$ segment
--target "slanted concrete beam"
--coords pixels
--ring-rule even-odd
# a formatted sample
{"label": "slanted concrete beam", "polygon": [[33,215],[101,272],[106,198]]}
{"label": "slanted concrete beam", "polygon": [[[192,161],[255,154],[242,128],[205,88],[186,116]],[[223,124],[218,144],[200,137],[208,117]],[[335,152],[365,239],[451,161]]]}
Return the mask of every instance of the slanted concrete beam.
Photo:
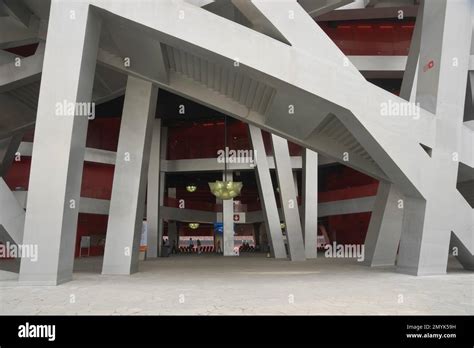
{"label": "slanted concrete beam", "polygon": [[315,152],[308,149],[304,149],[303,160],[303,208],[302,212],[303,216],[303,225],[305,249],[305,255],[307,259],[312,259],[317,257],[317,245],[318,223],[318,154]]}
{"label": "slanted concrete beam", "polygon": [[[222,205],[223,213],[222,211],[223,227],[223,256],[234,256],[233,250],[235,245],[234,236],[234,223],[233,219],[234,211],[234,199],[230,199],[226,200],[222,200]],[[228,181],[233,180],[233,172],[227,172],[227,176],[224,172],[223,175],[223,180]]]}
{"label": "slanted concrete beam", "polygon": [[151,83],[129,76],[127,85],[122,116],[112,192],[102,274],[130,274],[138,271],[139,249],[145,205],[146,188],[152,133],[157,101],[157,88]]}
{"label": "slanted concrete beam", "polygon": [[403,215],[403,197],[393,184],[384,182],[380,182],[373,210],[372,211],[371,218],[364,245],[365,247],[365,258],[364,263],[369,266],[386,266],[395,264],[402,229]]}
{"label": "slanted concrete beam", "polygon": [[254,153],[254,158],[256,162],[256,174],[260,200],[264,216],[265,228],[269,241],[270,249],[272,256],[276,258],[287,258],[287,254],[285,248],[280,223],[280,219],[278,210],[267,158],[262,135],[260,128],[250,125],[249,126],[249,133]]}
{"label": "slanted concrete beam", "polygon": [[309,0],[298,0],[299,3],[312,18],[317,17],[332,11],[336,9],[350,4],[354,2],[354,0],[323,0],[319,1]]}
{"label": "slanted concrete beam", "polygon": [[[91,101],[93,84],[101,26],[101,20],[90,8],[87,3],[52,1],[50,13],[48,41],[45,49],[50,52],[68,52],[67,60],[62,54],[49,54],[45,56],[35,131],[35,143],[33,151],[23,244],[39,245],[37,262],[25,258],[21,259],[20,282],[54,285],[71,280],[73,267],[77,225],[88,119],[87,111],[75,107]],[[58,102],[74,106],[75,114],[70,114],[64,110],[58,113]],[[73,20],[70,15],[72,10],[75,14]]]}
{"label": "slanted concrete beam", "polygon": [[0,210],[0,223],[3,227],[3,236],[0,235],[0,241],[4,242],[8,241],[12,243],[19,244],[23,243],[23,238],[25,218],[25,212],[24,210],[2,178],[0,178],[0,206],[2,207]]}
{"label": "slanted concrete beam", "polygon": [[14,0],[0,0],[0,4],[7,13],[14,18],[24,25],[25,28],[28,28],[30,24],[33,15],[30,10],[26,7],[22,1]]}
{"label": "slanted concrete beam", "polygon": [[160,198],[160,184],[161,182],[160,177],[161,149],[160,151],[161,139],[161,119],[155,119],[153,123],[153,129],[151,145],[150,159],[148,171],[147,187],[147,258],[155,258],[159,255],[159,251],[161,247],[161,240],[159,237],[159,220]]}
{"label": "slanted concrete beam", "polygon": [[472,255],[474,248],[472,241],[472,224],[470,237],[466,232],[466,225],[472,223],[472,209],[467,202],[459,199],[460,194],[456,189],[456,185],[459,157],[462,134],[465,95],[470,55],[472,27],[471,10],[472,2],[468,0],[457,1],[425,1],[420,51],[420,66],[417,83],[416,100],[423,107],[437,115],[436,139],[429,165],[424,169],[427,173],[425,199],[417,199],[409,198],[409,209],[405,203],[405,212],[398,264],[398,269],[402,272],[419,275],[442,274],[446,272],[451,231],[452,230]]}
{"label": "slanted concrete beam", "polygon": [[291,168],[288,144],[286,140],[276,135],[272,135],[272,139],[273,149],[276,166],[276,172],[278,180],[278,186],[280,191],[281,207],[283,211],[283,216],[286,227],[286,234],[289,256],[292,261],[301,261],[305,260],[305,249],[303,241],[303,237],[296,193],[293,180],[293,176]]}

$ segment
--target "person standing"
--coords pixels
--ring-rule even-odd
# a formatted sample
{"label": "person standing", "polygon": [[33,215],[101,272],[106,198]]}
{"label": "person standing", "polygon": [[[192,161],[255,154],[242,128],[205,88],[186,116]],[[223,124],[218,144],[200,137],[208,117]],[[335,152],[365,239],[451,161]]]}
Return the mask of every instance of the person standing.
{"label": "person standing", "polygon": [[194,247],[192,238],[189,238],[189,246],[188,250],[191,254],[193,251]]}
{"label": "person standing", "polygon": [[163,251],[164,251],[163,253],[165,257],[168,257],[170,255],[170,251],[171,251],[169,243],[169,239],[163,239]]}
{"label": "person standing", "polygon": [[197,239],[197,246],[198,254],[201,254],[201,243],[200,239]]}

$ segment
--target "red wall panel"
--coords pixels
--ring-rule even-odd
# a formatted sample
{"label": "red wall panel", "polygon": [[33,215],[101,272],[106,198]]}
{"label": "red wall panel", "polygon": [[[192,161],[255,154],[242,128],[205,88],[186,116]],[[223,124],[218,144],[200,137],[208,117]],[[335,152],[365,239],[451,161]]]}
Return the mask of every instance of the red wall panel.
{"label": "red wall panel", "polygon": [[119,134],[121,118],[115,117],[117,118],[97,118],[93,120],[89,121],[88,132],[86,144],[87,147],[100,149],[112,151],[116,151],[117,149]]}
{"label": "red wall panel", "polygon": [[24,190],[28,190],[29,178],[31,163],[31,157],[21,156],[21,161],[14,161],[8,172],[4,178],[6,183],[11,190],[15,190],[17,188],[23,188]]}
{"label": "red wall panel", "polygon": [[81,197],[85,197],[110,200],[111,196],[112,187],[114,171],[114,165],[101,164],[99,163],[85,162],[84,167],[82,179],[81,192]]}
{"label": "red wall panel", "polygon": [[[91,240],[91,248],[90,252],[91,256],[103,255],[104,249],[103,242],[103,238],[99,236],[105,237],[107,229],[108,217],[107,215],[88,214],[79,213],[78,220],[78,224],[76,238],[75,256],[78,257],[79,255],[80,241],[82,236],[97,236]],[[88,253],[85,248],[82,252],[83,255]]]}
{"label": "red wall panel", "polygon": [[335,238],[335,241],[339,244],[364,244],[365,238],[370,221],[371,213],[367,212],[368,213],[362,213],[342,215],[332,216],[328,216],[328,232],[331,239]]}
{"label": "red wall panel", "polygon": [[347,55],[386,55],[390,56],[397,55],[408,55],[409,48],[414,28],[414,19],[406,19],[404,20],[378,20],[356,21],[322,22],[318,23],[326,33],[343,52]]}

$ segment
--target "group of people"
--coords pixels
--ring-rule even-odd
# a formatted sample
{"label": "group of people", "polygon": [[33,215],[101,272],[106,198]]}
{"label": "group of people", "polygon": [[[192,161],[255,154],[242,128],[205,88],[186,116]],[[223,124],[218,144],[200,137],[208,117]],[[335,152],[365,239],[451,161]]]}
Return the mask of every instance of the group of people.
{"label": "group of people", "polygon": [[[178,254],[179,250],[176,239],[175,239],[170,246],[170,240],[163,238],[162,243],[165,250],[165,255],[174,254]],[[242,245],[238,248],[240,252],[251,251],[259,251],[259,246],[254,247],[250,245],[247,241],[244,241]],[[194,253],[194,240],[191,238],[189,238],[188,245],[185,249],[187,253]],[[197,254],[201,254],[203,251],[202,243],[200,239],[196,239]],[[222,253],[221,242],[219,239],[216,242],[216,246],[214,251],[217,253]]]}
{"label": "group of people", "polygon": [[[177,244],[177,241],[173,241],[173,245],[171,247],[169,239],[164,239],[163,237],[162,241],[162,245],[165,249],[168,252],[164,253],[168,255],[171,254],[177,254],[179,251]],[[194,242],[192,238],[189,238],[188,245],[186,249],[186,252],[191,253],[195,252],[194,251]],[[201,239],[197,239],[196,243],[197,249],[197,254],[201,254],[203,250],[202,245]],[[219,240],[218,239],[216,249],[216,253],[220,253],[222,252],[221,248],[221,244]]]}
{"label": "group of people", "polygon": [[[189,253],[193,253],[194,251],[194,243],[192,238],[189,238],[188,246],[187,250]],[[201,254],[202,252],[202,244],[199,238],[196,242],[197,246],[197,250],[198,254]],[[221,247],[221,243],[219,239],[217,242],[216,251],[215,249],[216,253],[220,253],[222,252]]]}
{"label": "group of people", "polygon": [[162,245],[167,252],[166,251],[166,255],[172,254],[176,254],[178,253],[177,242],[175,241],[173,241],[173,245],[171,247],[169,239],[162,239]]}
{"label": "group of people", "polygon": [[255,248],[252,246],[246,241],[245,240],[241,246],[240,245],[239,251],[242,252],[251,251],[255,251]]}

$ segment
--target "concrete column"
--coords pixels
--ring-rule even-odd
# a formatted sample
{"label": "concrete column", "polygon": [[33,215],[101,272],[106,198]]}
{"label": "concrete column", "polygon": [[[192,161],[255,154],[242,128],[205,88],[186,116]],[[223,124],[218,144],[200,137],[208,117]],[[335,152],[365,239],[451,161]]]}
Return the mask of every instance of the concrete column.
{"label": "concrete column", "polygon": [[150,161],[148,170],[147,191],[147,234],[147,258],[156,258],[161,250],[162,240],[158,238],[159,236],[159,220],[160,198],[160,171],[161,153],[160,149],[161,141],[161,119],[155,119],[153,125],[153,130],[150,154]]}
{"label": "concrete column", "polygon": [[8,138],[0,140],[0,177],[4,177],[8,172],[14,160],[15,156],[23,137],[23,133],[15,134]]}
{"label": "concrete column", "polygon": [[[159,195],[159,200],[158,223],[158,237],[157,235],[158,243],[158,255],[161,256],[162,249],[161,246],[163,238],[164,232],[164,221],[162,217],[161,211],[161,207],[164,206],[164,198],[166,179],[166,172],[162,171],[160,172]],[[161,146],[160,144],[161,159],[166,160],[167,156],[167,127],[162,127],[161,132]],[[174,245],[169,244],[171,248]]]}
{"label": "concrete column", "polygon": [[455,249],[456,251],[455,255],[458,261],[460,262],[464,269],[474,271],[474,259],[473,255],[466,246],[464,242],[460,240],[455,233],[451,233],[451,237],[449,249],[454,252]]}
{"label": "concrete column", "polygon": [[253,234],[254,236],[255,246],[260,245],[261,247],[260,228],[261,223],[253,223]]}
{"label": "concrete column", "polygon": [[[220,242],[220,245],[222,253],[223,253],[223,238],[224,234],[223,231],[221,235],[215,234],[219,237],[215,239],[216,249],[218,244],[217,242]],[[219,211],[216,215],[216,222],[218,223],[222,223],[223,225],[223,212],[219,213]],[[216,197],[215,203],[217,204],[215,205],[222,205],[223,203],[224,202],[220,199]],[[224,180],[224,177],[223,178]]]}
{"label": "concrete column", "polygon": [[1,177],[0,178],[0,207],[1,205],[0,214],[0,242],[7,242],[17,244],[21,244],[23,240],[25,217],[25,212],[24,210],[13,193]]}
{"label": "concrete column", "polygon": [[303,156],[303,168],[302,175],[303,181],[302,185],[303,205],[302,209],[303,217],[303,225],[305,249],[305,255],[307,259],[313,259],[317,257],[317,244],[318,222],[318,154],[312,150],[304,149]]}
{"label": "concrete column", "polygon": [[[470,71],[469,70],[467,87],[465,104],[464,113],[464,117],[463,121],[466,122],[471,121],[471,125],[473,123],[474,119],[474,71]],[[472,48],[473,50],[474,48],[474,42],[473,43]],[[472,125],[470,129],[473,129]],[[473,36],[473,41],[474,41],[474,37]]]}
{"label": "concrete column", "polygon": [[287,254],[285,248],[280,224],[280,220],[271,177],[269,167],[262,136],[261,130],[257,127],[249,125],[249,133],[253,148],[255,161],[256,161],[256,170],[257,184],[264,217],[266,235],[268,238],[272,256],[276,258],[287,258]]}
{"label": "concrete column", "polygon": [[401,86],[400,97],[408,101],[413,101],[416,97],[416,92],[417,78],[419,66],[420,47],[421,41],[421,36],[423,24],[423,20],[424,4],[425,0],[421,0],[418,10],[415,27],[412,37],[409,53],[407,60],[406,66]]}
{"label": "concrete column", "polygon": [[169,245],[172,246],[173,246],[176,241],[177,248],[179,248],[178,237],[177,221],[169,221],[168,224],[168,233]]}
{"label": "concrete column", "polygon": [[295,171],[291,172],[293,173],[293,180],[295,191],[295,192],[297,199],[300,195],[299,196],[298,183],[298,179],[297,172]]}
{"label": "concrete column", "polygon": [[[168,237],[170,245],[171,247],[175,241],[178,249],[179,248],[178,237],[178,229],[177,222],[175,221],[168,221]],[[172,198],[176,200],[177,196],[176,188],[172,187],[169,187],[167,192],[168,194],[168,198]],[[179,206],[179,201],[178,203],[178,208]]]}
{"label": "concrete column", "polygon": [[423,169],[427,174],[423,197],[406,197],[404,207],[405,212],[397,267],[400,272],[418,275],[446,274],[451,230],[469,246],[472,234],[463,230],[455,230],[457,219],[464,219],[468,216],[460,216],[464,210],[457,199],[456,183],[459,163],[453,155],[460,152],[460,142],[464,112],[464,105],[472,35],[471,0],[458,0],[456,1],[425,1],[424,8],[420,50],[420,68],[418,72],[416,91],[416,101],[423,108],[436,114],[436,143],[431,154],[430,167]]}
{"label": "concrete column", "polygon": [[[38,260],[22,259],[19,280],[24,283],[55,285],[71,280],[73,267],[81,183],[82,179],[84,153],[88,122],[87,111],[78,109],[78,105],[89,105],[91,99],[101,26],[100,18],[92,11],[87,3],[53,1],[50,8],[48,35],[41,82],[41,91],[38,104],[35,133],[35,142],[33,148],[24,236],[23,244],[38,245]],[[75,112],[70,114],[70,106],[74,107]]]}
{"label": "concrete column", "polygon": [[275,163],[277,177],[280,190],[281,206],[286,227],[286,232],[289,254],[291,261],[301,261],[305,260],[305,249],[304,245],[300,218],[297,199],[293,179],[291,161],[287,141],[280,137],[272,134],[272,140]]}
{"label": "concrete column", "polygon": [[393,184],[381,181],[379,185],[369,226],[364,245],[365,251],[365,257],[364,264],[371,266],[381,266],[394,265],[395,263],[402,230],[403,214],[403,197]]}
{"label": "concrete column", "polygon": [[[223,256],[233,256],[234,240],[234,220],[233,222],[234,209],[233,205],[234,203],[233,199],[222,200],[223,212],[222,214],[223,218]],[[233,172],[227,172],[227,178],[223,172],[223,180],[233,180]]]}
{"label": "concrete column", "polygon": [[259,230],[261,249],[266,252],[272,251],[267,249],[267,246],[270,245],[270,250],[271,248],[271,244],[268,237],[269,233],[267,233],[267,230],[265,222],[264,224],[260,224]]}
{"label": "concrete column", "polygon": [[139,249],[142,222],[144,215],[144,209],[151,140],[157,100],[157,87],[146,81],[129,76],[127,84],[118,145],[111,200],[102,274],[130,274],[138,271]]}

